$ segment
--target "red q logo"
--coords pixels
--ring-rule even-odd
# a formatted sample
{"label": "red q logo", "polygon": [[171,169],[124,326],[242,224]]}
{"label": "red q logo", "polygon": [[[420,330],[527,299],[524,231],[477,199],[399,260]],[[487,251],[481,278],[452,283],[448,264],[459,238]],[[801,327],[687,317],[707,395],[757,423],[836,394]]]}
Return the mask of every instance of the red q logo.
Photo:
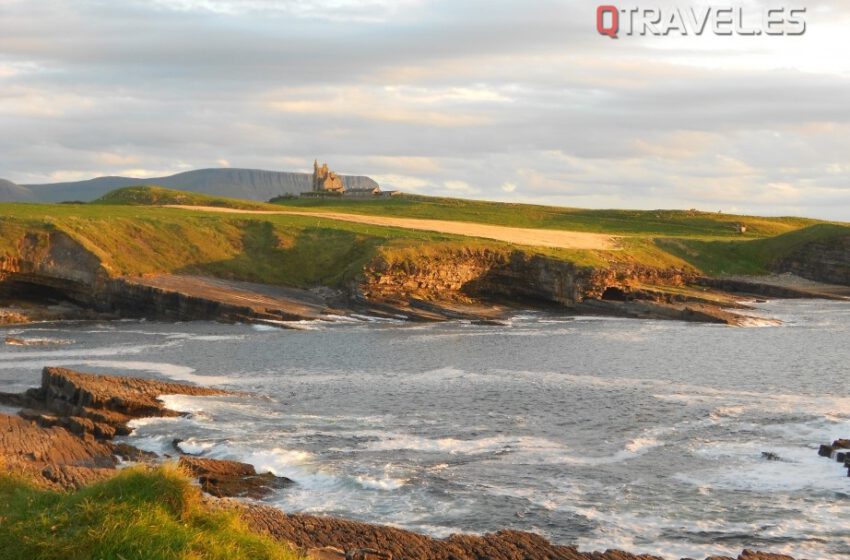
{"label": "red q logo", "polygon": [[[597,8],[597,30],[600,34],[605,35],[613,39],[618,39],[619,23],[619,11],[617,7],[610,5],[602,5]],[[606,15],[610,14],[610,25],[606,25]]]}

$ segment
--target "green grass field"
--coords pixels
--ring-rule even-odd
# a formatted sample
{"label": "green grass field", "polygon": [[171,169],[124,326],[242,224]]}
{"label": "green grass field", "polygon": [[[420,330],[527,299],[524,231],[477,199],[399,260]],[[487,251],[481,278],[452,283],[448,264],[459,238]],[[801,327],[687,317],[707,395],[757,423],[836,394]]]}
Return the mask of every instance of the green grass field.
{"label": "green grass field", "polygon": [[250,531],[234,513],[209,510],[201,505],[200,491],[174,467],[126,469],[110,480],[70,493],[42,490],[21,479],[0,474],[0,557],[5,560],[295,560],[300,556],[279,543]]}
{"label": "green grass field", "polygon": [[[627,235],[717,237],[750,239],[776,235],[819,223],[815,220],[799,218],[768,218],[697,212],[661,210],[646,211],[632,210],[593,210],[418,196],[403,195],[390,198],[380,198],[372,200],[358,200],[339,198],[318,199],[284,198],[276,201],[275,205],[306,211],[329,211],[455,221],[465,221],[516,227],[551,229]],[[736,226],[739,222],[747,225],[749,231],[743,236],[737,233]]]}
{"label": "green grass field", "polygon": [[[225,214],[192,209],[161,208],[170,204],[230,207],[246,209],[313,210],[471,221],[519,227],[550,228],[620,235],[620,251],[567,250],[520,247],[525,251],[588,266],[602,267],[637,264],[662,268],[687,266],[708,274],[765,274],[776,259],[783,257],[809,241],[850,234],[850,227],[799,218],[765,218],[673,211],[588,210],[405,196],[371,201],[288,199],[276,205],[217,198],[154,187],[134,187],[113,192],[91,204],[0,204],[0,255],[17,256],[25,235],[42,243],[51,231],[64,231],[97,256],[112,276],[160,273],[186,273],[296,287],[341,286],[356,277],[367,262],[379,256],[391,262],[407,261],[466,248],[482,248],[507,253],[517,248],[507,243],[414,230],[366,225],[308,216],[252,214]],[[739,222],[749,226],[745,236],[735,232]]]}

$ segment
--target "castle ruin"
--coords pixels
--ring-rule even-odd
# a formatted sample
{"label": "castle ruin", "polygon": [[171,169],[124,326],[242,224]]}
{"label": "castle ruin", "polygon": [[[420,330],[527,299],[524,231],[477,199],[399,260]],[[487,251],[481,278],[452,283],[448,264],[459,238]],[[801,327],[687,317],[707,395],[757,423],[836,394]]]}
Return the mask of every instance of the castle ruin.
{"label": "castle ruin", "polygon": [[314,169],[312,181],[312,192],[339,194],[344,194],[346,190],[342,178],[338,176],[335,172],[329,170],[327,162],[320,167],[317,160],[314,160]]}

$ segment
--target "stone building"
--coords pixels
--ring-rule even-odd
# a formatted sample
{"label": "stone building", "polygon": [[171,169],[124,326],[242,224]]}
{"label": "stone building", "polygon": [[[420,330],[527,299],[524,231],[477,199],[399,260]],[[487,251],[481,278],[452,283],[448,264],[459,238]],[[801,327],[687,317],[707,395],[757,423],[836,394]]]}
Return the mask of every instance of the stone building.
{"label": "stone building", "polygon": [[329,170],[328,164],[324,163],[320,168],[317,160],[314,160],[314,170],[312,182],[312,192],[331,194],[344,194],[346,190],[342,178],[338,176],[335,172]]}

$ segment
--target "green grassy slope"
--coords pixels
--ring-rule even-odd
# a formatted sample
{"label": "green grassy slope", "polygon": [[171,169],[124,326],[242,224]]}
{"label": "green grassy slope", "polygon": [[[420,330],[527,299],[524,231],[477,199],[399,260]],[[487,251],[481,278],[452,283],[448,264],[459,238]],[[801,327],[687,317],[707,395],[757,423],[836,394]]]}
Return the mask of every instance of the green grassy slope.
{"label": "green grassy slope", "polygon": [[[405,195],[371,200],[356,200],[341,198],[315,199],[286,198],[275,201],[278,206],[308,211],[333,211],[363,214],[475,222],[520,227],[551,229],[631,235],[745,238],[749,239],[777,235],[815,224],[817,220],[798,218],[769,218],[686,211],[655,210],[651,211],[627,210],[593,210],[418,196]],[[735,225],[743,223],[749,227],[744,237],[737,233]]]}
{"label": "green grassy slope", "polygon": [[497,250],[510,250],[507,244],[432,233],[367,225],[301,216],[225,214],[196,210],[137,206],[89,204],[0,204],[0,255],[17,256],[24,235],[41,239],[44,244],[51,230],[68,234],[97,256],[112,275],[135,275],[155,273],[183,273],[209,275],[231,279],[300,287],[319,285],[339,286],[359,273],[365,263],[379,254],[390,254],[411,248],[485,246]]}
{"label": "green grassy slope", "polygon": [[199,490],[174,468],[164,467],[154,470],[136,468],[123,471],[111,480],[71,493],[40,490],[25,481],[0,474],[0,556],[5,560],[88,560],[92,559],[143,560],[297,560],[299,556],[278,542],[251,532],[233,513],[209,511],[201,505]]}
{"label": "green grassy slope", "polygon": [[274,207],[266,204],[231,198],[216,197],[202,194],[169,189],[153,185],[142,185],[117,189],[90,203],[98,205],[138,205],[142,206],[173,205],[208,206],[242,209],[274,209]]}
{"label": "green grassy slope", "polygon": [[697,268],[710,275],[754,275],[763,274],[774,261],[792,253],[811,242],[850,235],[850,227],[844,225],[821,223],[777,236],[742,242],[723,240],[680,239],[670,238],[656,240],[657,245],[666,251],[687,261]]}
{"label": "green grassy slope", "polygon": [[[310,209],[473,221],[521,227],[544,227],[608,233],[620,236],[620,251],[560,250],[522,247],[526,251],[580,264],[602,267],[618,264],[638,264],[657,267],[691,267],[709,274],[760,274],[768,272],[771,264],[809,241],[850,234],[847,226],[797,218],[765,218],[667,211],[585,210],[418,197],[405,197],[367,201],[292,199],[273,205],[217,198],[154,187],[133,187],[116,191],[91,204],[0,204],[0,255],[15,256],[25,234],[44,239],[50,231],[66,232],[99,257],[110,274],[188,273],[296,287],[339,286],[358,275],[364,264],[380,255],[390,261],[414,261],[427,256],[468,247],[484,248],[507,253],[515,248],[506,243],[420,231],[366,225],[307,216],[252,214],[225,214],[192,209],[160,208],[164,204],[223,206],[251,209]],[[737,234],[734,225],[743,222],[750,228],[746,235]]]}

